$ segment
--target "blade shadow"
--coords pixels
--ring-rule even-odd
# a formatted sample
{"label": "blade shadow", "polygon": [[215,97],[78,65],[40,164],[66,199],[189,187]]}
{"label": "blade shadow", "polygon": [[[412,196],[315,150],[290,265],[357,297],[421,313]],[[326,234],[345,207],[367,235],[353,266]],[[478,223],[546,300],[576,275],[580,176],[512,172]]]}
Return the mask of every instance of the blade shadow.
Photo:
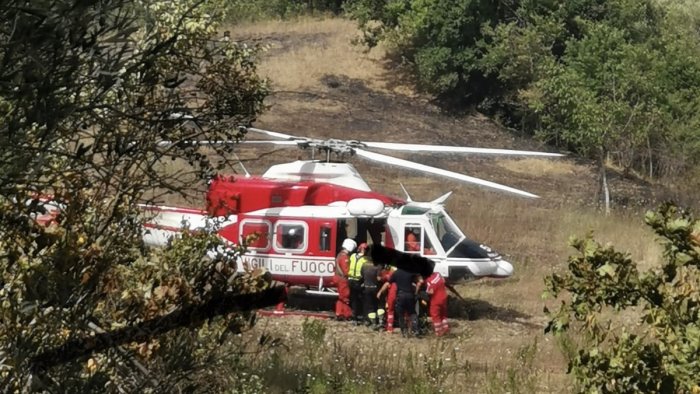
{"label": "blade shadow", "polygon": [[467,298],[461,300],[450,293],[448,300],[448,317],[451,319],[471,321],[484,320],[491,320],[522,325],[527,328],[538,329],[545,328],[542,324],[533,323],[528,321],[534,316],[519,311],[512,308],[497,306],[483,300]]}

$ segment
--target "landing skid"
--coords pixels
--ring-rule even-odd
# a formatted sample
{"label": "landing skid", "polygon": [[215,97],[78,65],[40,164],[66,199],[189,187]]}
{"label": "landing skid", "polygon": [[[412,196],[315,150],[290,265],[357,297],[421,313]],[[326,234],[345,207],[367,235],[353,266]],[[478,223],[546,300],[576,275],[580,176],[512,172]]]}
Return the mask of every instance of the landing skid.
{"label": "landing skid", "polygon": [[[329,288],[324,286],[322,278],[319,278],[318,287],[311,288],[299,289],[295,292],[292,292],[292,287],[288,285],[285,289],[285,297],[276,306],[274,310],[266,309],[257,311],[260,316],[280,317],[291,316],[299,316],[319,318],[335,318],[334,312],[326,312],[326,308],[331,306],[327,303],[331,301],[329,297],[337,297],[338,293],[335,289]],[[303,306],[299,307],[299,298],[302,294],[313,296],[306,299],[313,299],[321,301],[321,303],[326,305],[322,310],[316,311],[306,310],[307,308]],[[293,294],[297,294],[296,302],[292,301],[293,309],[287,309],[287,303]]]}
{"label": "landing skid", "polygon": [[338,295],[337,290],[326,287],[323,286],[323,279],[319,278],[318,290],[315,290],[307,289],[306,292],[308,294],[323,296],[328,296],[337,297]]}
{"label": "landing skid", "polygon": [[335,317],[334,313],[328,312],[312,312],[308,311],[286,310],[261,310],[256,311],[260,316],[273,317],[283,317],[298,316],[318,318],[327,319],[331,319]]}

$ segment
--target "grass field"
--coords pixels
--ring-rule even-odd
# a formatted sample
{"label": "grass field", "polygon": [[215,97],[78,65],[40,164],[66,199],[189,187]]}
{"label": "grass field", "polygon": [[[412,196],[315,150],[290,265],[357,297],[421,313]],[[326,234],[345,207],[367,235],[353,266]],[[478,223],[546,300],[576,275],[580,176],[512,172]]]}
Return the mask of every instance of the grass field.
{"label": "grass field", "polygon": [[[358,162],[353,162],[375,190],[401,196],[400,181],[416,200],[430,200],[450,190],[456,191],[446,205],[462,229],[473,238],[494,247],[514,263],[516,275],[506,280],[484,280],[457,286],[467,302],[450,299],[452,334],[446,338],[407,339],[333,321],[296,318],[260,318],[255,329],[245,335],[257,350],[256,337],[280,338],[272,350],[254,354],[245,362],[260,375],[271,392],[305,391],[310,392],[456,392],[492,393],[565,392],[572,388],[566,369],[566,360],[554,338],[543,334],[547,319],[542,310],[546,302],[541,298],[544,276],[565,269],[569,237],[594,232],[597,239],[626,251],[645,268],[653,266],[660,251],[650,231],[644,226],[638,201],[649,201],[649,185],[619,178],[612,181],[617,204],[613,214],[605,218],[595,206],[596,176],[592,164],[567,158],[559,160],[489,158],[424,155],[410,158],[428,164],[463,172],[537,193],[544,198],[533,200],[517,198],[422,175],[418,173]],[[543,148],[536,142],[516,137],[481,115],[452,116],[431,105],[429,98],[414,91],[388,58],[384,47],[367,52],[351,43],[357,34],[353,23],[340,19],[302,19],[291,22],[267,22],[231,27],[231,36],[240,41],[263,44],[268,48],[262,58],[261,72],[271,79],[273,91],[268,102],[269,109],[255,126],[305,136],[529,149]],[[249,170],[259,173],[271,164],[296,159],[300,152],[265,149],[239,152]]]}

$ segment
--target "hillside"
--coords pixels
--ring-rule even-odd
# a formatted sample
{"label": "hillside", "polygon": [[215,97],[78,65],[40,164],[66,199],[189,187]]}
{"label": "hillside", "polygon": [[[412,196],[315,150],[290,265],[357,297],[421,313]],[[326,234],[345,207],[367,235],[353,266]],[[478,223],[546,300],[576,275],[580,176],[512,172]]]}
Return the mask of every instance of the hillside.
{"label": "hillside", "polygon": [[[615,213],[607,219],[595,209],[597,178],[593,164],[571,157],[554,160],[423,154],[397,156],[520,188],[542,196],[537,200],[523,199],[409,171],[353,160],[355,166],[374,189],[402,197],[401,182],[416,200],[433,199],[450,190],[455,192],[447,206],[462,228],[474,238],[495,247],[514,262],[516,274],[509,280],[487,280],[458,286],[467,303],[451,298],[454,334],[445,340],[427,339],[418,342],[329,321],[327,338],[341,339],[345,336],[361,334],[364,351],[371,353],[399,347],[439,358],[446,350],[454,349],[455,357],[443,360],[445,367],[470,366],[453,376],[455,392],[497,387],[509,371],[518,371],[518,379],[536,378],[536,392],[563,392],[569,383],[565,375],[566,363],[553,338],[542,336],[546,321],[541,296],[544,276],[562,268],[568,254],[567,239],[572,234],[582,235],[592,230],[602,242],[611,242],[648,266],[659,252],[639,213],[665,193],[653,185],[614,173],[611,181]],[[340,19],[304,20],[290,22],[270,22],[236,26],[231,29],[231,39],[268,46],[262,57],[261,72],[271,79],[272,93],[267,102],[269,108],[254,126],[260,128],[309,137],[421,143],[499,148],[545,150],[552,149],[507,130],[480,114],[454,115],[443,112],[426,96],[415,91],[381,47],[368,52],[351,43],[357,32],[352,22]],[[306,156],[305,152],[294,150],[244,148],[238,152],[250,172],[260,173],[271,164]],[[262,319],[255,331],[282,336],[292,350],[302,346],[300,318]],[[537,351],[529,363],[515,356],[536,342]]]}

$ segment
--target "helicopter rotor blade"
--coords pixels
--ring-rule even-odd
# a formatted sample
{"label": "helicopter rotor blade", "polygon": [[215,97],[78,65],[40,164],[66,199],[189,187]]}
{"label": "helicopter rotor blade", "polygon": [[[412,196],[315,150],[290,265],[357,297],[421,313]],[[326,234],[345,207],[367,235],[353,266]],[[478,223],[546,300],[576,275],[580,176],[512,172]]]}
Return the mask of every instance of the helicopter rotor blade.
{"label": "helicopter rotor blade", "polygon": [[[546,157],[561,157],[565,154],[534,151],[499,149],[468,147],[418,144],[394,143],[382,142],[371,142],[348,140],[346,143],[350,146],[355,146],[359,144],[361,147],[400,151],[423,152],[463,153],[507,155],[535,156]],[[289,140],[315,141],[320,142],[323,140],[319,140],[266,130],[247,126],[246,130],[266,135],[275,138]]]}
{"label": "helicopter rotor blade", "polygon": [[[185,141],[179,142],[180,143],[186,145],[213,146],[218,145],[227,145],[250,144],[269,144],[276,145],[297,146],[304,141],[295,141],[291,140],[289,141],[267,140],[247,140],[243,141],[223,140],[192,140],[190,141]],[[179,143],[177,142],[169,141],[158,141],[158,146],[164,147],[168,146]]]}
{"label": "helicopter rotor blade", "polygon": [[454,172],[409,161],[385,155],[367,151],[362,149],[355,149],[355,154],[366,159],[383,163],[390,164],[406,168],[434,174],[443,176],[466,182],[488,187],[531,198],[540,198],[537,195],[507,186]]}
{"label": "helicopter rotor blade", "polygon": [[292,140],[296,139],[305,140],[306,138],[294,136],[292,135],[282,133],[266,130],[250,127],[245,127],[246,130],[258,133],[267,135],[274,138],[284,139],[288,140]]}
{"label": "helicopter rotor blade", "polygon": [[292,140],[288,141],[284,141],[262,140],[247,140],[245,141],[241,141],[240,144],[269,144],[276,145],[293,146],[297,146],[302,143],[304,142],[302,141],[296,141]]}
{"label": "helicopter rotor blade", "polygon": [[380,149],[399,151],[426,152],[464,153],[490,154],[509,155],[543,156],[548,157],[560,157],[564,154],[532,151],[483,148],[448,146],[434,145],[397,143],[373,142],[365,142],[361,142],[368,147]]}

